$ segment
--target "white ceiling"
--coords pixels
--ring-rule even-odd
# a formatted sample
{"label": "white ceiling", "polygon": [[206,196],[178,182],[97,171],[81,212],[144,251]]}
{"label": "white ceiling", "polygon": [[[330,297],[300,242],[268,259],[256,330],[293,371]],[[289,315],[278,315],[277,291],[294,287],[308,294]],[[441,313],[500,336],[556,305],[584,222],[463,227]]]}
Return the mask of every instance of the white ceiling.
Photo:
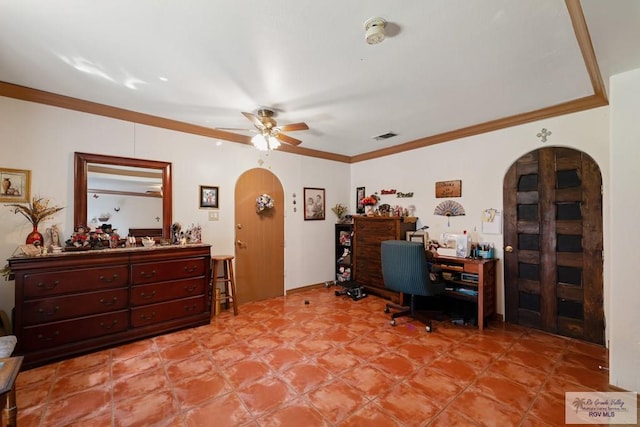
{"label": "white ceiling", "polygon": [[[0,0],[0,81],[210,128],[252,128],[241,112],[255,112],[260,106],[276,109],[278,124],[306,122],[311,129],[288,134],[303,141],[301,147],[350,157],[595,95],[594,89],[564,0],[412,0],[326,1],[118,0],[91,2],[84,0]],[[636,0],[582,0],[582,7],[605,86],[610,75],[640,67],[640,2]],[[363,22],[376,15],[387,20],[387,40],[377,45],[365,44]],[[391,131],[399,136],[382,142],[371,137]]]}

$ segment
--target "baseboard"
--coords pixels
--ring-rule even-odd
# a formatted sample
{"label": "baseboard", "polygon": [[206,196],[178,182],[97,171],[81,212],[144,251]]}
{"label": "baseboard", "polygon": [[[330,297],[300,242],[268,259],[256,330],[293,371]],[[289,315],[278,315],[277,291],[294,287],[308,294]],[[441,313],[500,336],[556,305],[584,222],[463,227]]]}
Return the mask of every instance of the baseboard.
{"label": "baseboard", "polygon": [[323,283],[319,283],[305,286],[297,288],[286,290],[286,295],[298,293],[306,291],[311,289],[315,289],[321,287],[326,287],[325,282],[321,282]]}

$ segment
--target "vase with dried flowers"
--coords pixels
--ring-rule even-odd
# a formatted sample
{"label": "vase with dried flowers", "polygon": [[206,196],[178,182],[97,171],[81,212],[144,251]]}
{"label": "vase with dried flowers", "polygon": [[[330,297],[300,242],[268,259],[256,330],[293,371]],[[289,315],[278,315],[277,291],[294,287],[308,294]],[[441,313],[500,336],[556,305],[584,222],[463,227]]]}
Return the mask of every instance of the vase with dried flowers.
{"label": "vase with dried flowers", "polygon": [[376,192],[373,194],[365,197],[361,199],[361,204],[365,206],[365,211],[367,216],[373,216],[373,207],[377,204],[380,199]]}
{"label": "vase with dried flowers", "polygon": [[340,204],[336,204],[335,206],[331,208],[331,209],[338,218],[338,222],[340,223],[344,222],[344,216],[346,213],[348,209],[345,205]]}
{"label": "vase with dried flowers", "polygon": [[55,206],[49,206],[50,200],[46,198],[37,196],[32,198],[31,202],[26,205],[18,204],[9,204],[4,206],[11,207],[15,214],[19,213],[22,215],[32,224],[33,228],[32,232],[26,237],[26,244],[43,245],[43,235],[38,232],[38,226],[40,222],[48,219],[58,212],[63,209],[63,207]]}

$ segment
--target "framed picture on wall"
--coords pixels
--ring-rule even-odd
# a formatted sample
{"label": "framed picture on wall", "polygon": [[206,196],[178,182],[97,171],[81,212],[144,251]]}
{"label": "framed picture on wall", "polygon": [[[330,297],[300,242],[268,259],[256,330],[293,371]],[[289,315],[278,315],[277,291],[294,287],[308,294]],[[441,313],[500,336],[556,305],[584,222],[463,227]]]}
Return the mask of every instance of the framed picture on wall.
{"label": "framed picture on wall", "polygon": [[31,170],[20,170],[16,169],[0,168],[0,202],[19,203],[26,203],[30,202],[30,192]]}
{"label": "framed picture on wall", "polygon": [[218,187],[210,186],[206,186],[200,185],[200,208],[219,209],[219,196]]}
{"label": "framed picture on wall", "polygon": [[357,187],[356,190],[356,213],[360,214],[364,214],[365,210],[364,206],[361,201],[365,196],[365,187]]}
{"label": "framed picture on wall", "polygon": [[304,190],[304,220],[325,220],[325,190],[320,188],[309,188],[305,187]]}

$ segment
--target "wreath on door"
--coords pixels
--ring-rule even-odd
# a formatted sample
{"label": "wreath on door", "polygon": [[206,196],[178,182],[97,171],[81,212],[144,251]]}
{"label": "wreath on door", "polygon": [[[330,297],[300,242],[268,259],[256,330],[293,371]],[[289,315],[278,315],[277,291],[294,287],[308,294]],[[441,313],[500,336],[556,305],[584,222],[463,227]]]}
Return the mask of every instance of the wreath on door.
{"label": "wreath on door", "polygon": [[263,212],[267,209],[270,209],[274,207],[274,201],[272,197],[267,194],[263,194],[259,196],[258,196],[256,200],[256,212],[259,214]]}

